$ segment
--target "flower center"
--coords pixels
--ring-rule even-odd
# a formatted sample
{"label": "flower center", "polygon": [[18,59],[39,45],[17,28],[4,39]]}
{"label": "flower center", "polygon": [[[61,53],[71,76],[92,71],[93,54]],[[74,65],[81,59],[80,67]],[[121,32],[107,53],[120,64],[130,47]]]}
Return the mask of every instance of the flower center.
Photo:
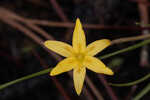
{"label": "flower center", "polygon": [[75,56],[78,62],[79,61],[81,64],[83,62],[85,55],[81,53],[77,53],[79,54],[75,54],[77,55]]}
{"label": "flower center", "polygon": [[83,62],[85,57],[85,54],[83,53],[75,53],[74,56],[76,58],[78,71],[80,71],[83,66]]}

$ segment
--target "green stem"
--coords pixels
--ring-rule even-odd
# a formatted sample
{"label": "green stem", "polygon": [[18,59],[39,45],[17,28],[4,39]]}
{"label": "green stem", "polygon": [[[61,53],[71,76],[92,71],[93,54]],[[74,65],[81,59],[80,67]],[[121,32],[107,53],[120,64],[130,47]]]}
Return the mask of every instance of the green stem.
{"label": "green stem", "polygon": [[145,75],[147,76],[142,77],[142,78],[132,82],[120,84],[116,84],[110,83],[109,84],[113,86],[122,87],[134,85],[140,83],[149,78],[150,78],[150,74]]}
{"label": "green stem", "polygon": [[8,82],[4,84],[0,85],[0,90],[5,88],[11,85],[15,84],[24,80],[25,80],[38,76],[45,74],[49,72],[50,72],[51,68],[49,68],[44,70],[43,70],[39,72],[34,73],[30,75],[25,76],[21,78]]}
{"label": "green stem", "polygon": [[[49,72],[50,72],[51,68],[45,70],[29,75],[25,76],[21,78],[17,79],[13,81],[8,82],[4,84],[0,85],[0,90],[5,88],[11,85],[15,84],[24,80],[25,80],[35,77],[45,74]],[[115,52],[113,53],[112,53],[99,57],[101,59],[105,59],[112,56],[125,52],[132,50],[133,50],[149,43],[150,43],[150,39],[148,40],[144,40],[144,41],[129,47]]]}
{"label": "green stem", "polygon": [[112,53],[107,54],[103,56],[100,56],[99,59],[105,59],[119,54],[129,51],[133,50],[147,44],[150,43],[150,39],[146,40],[145,40],[139,43],[132,46],[127,47],[129,48],[122,49]]}
{"label": "green stem", "polygon": [[135,98],[132,99],[135,100],[140,100],[144,95],[150,91],[150,82],[141,92],[140,90],[140,94],[139,92],[135,97]]}

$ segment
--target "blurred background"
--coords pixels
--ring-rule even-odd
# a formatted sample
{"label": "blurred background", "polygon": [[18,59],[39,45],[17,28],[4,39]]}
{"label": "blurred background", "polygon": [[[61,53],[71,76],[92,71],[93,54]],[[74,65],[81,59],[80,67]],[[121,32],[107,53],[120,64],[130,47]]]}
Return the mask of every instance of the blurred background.
{"label": "blurred background", "polygon": [[[74,25],[76,18],[80,18],[80,19],[83,24],[87,40],[87,44],[97,40],[105,38],[107,39],[114,40],[126,37],[131,37],[148,34],[150,30],[141,28],[145,26],[149,23],[149,6],[150,4],[148,0],[1,0],[0,3],[0,85],[5,83],[30,74],[43,70],[50,67],[53,67],[63,58],[59,56],[44,48],[43,41],[51,39],[57,40],[69,43],[71,44],[72,36]],[[8,87],[4,89],[0,90],[0,100],[25,100],[29,99],[44,100],[84,100],[82,99],[91,100],[130,100],[138,94],[150,81],[150,80],[146,80],[139,84],[133,86],[127,87],[113,87],[108,85],[108,83],[122,83],[131,82],[136,80],[146,75],[150,72],[149,57],[149,49],[148,45],[133,51],[126,52],[109,58],[102,61],[106,64],[115,72],[115,76],[106,76],[95,73],[87,70],[87,76],[88,78],[84,84],[84,88],[80,96],[77,95],[74,89],[72,77],[72,71],[70,75],[66,73],[59,75],[55,77],[51,77],[47,74],[23,81],[14,85]],[[135,40],[123,43],[118,42],[109,47],[96,56],[98,57],[127,47],[135,44],[143,40],[133,41]],[[150,92],[143,96],[141,100],[150,100]],[[136,22],[141,23],[140,25],[136,25]]]}

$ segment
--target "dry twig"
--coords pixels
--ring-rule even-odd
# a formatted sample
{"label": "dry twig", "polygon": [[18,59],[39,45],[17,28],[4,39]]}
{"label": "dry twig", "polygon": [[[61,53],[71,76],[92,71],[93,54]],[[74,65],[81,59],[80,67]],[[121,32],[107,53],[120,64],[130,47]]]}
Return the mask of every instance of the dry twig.
{"label": "dry twig", "polygon": [[[149,19],[148,16],[149,18],[148,11],[148,6],[144,4],[139,2],[138,5],[140,15],[141,19],[140,17],[141,21],[141,23],[142,27],[143,27],[149,23]],[[148,52],[148,48],[149,47],[145,46],[143,48],[142,46],[141,57],[140,65],[143,66],[148,66],[149,65],[148,56],[149,55]],[[145,35],[149,34],[149,30],[146,30],[146,29],[142,31],[142,34]],[[143,2],[149,2],[146,0],[140,0]]]}

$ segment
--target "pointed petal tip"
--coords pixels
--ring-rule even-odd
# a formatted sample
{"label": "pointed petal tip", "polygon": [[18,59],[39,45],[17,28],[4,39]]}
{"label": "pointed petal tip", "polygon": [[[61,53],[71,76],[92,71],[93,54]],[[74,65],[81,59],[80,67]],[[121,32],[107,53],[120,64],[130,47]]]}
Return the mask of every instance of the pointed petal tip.
{"label": "pointed petal tip", "polygon": [[49,74],[50,76],[54,76],[56,75],[52,72],[50,72]]}
{"label": "pointed petal tip", "polygon": [[78,19],[77,17],[76,21],[80,21],[79,17]]}
{"label": "pointed petal tip", "polygon": [[111,40],[107,39],[106,38],[106,42],[110,45],[111,44]]}
{"label": "pointed petal tip", "polygon": [[80,96],[82,89],[76,89],[75,87],[75,90],[78,96]]}
{"label": "pointed petal tip", "polygon": [[43,44],[46,46],[48,43],[48,41],[45,41]]}
{"label": "pointed petal tip", "polygon": [[81,92],[82,91],[76,91],[78,96],[80,96]]}
{"label": "pointed petal tip", "polygon": [[111,69],[107,68],[107,75],[114,75],[114,73]]}
{"label": "pointed petal tip", "polygon": [[76,19],[76,24],[81,24],[81,23],[79,18]]}
{"label": "pointed petal tip", "polygon": [[111,40],[107,39],[103,39],[103,41],[102,42],[109,46],[110,44],[111,46]]}
{"label": "pointed petal tip", "polygon": [[112,72],[108,75],[114,75],[114,72]]}
{"label": "pointed petal tip", "polygon": [[48,40],[44,41],[43,45],[44,43],[44,46],[48,47],[48,46],[51,42],[51,40]]}
{"label": "pointed petal tip", "polygon": [[54,76],[58,74],[56,70],[55,69],[54,67],[51,72],[49,74],[50,76]]}

